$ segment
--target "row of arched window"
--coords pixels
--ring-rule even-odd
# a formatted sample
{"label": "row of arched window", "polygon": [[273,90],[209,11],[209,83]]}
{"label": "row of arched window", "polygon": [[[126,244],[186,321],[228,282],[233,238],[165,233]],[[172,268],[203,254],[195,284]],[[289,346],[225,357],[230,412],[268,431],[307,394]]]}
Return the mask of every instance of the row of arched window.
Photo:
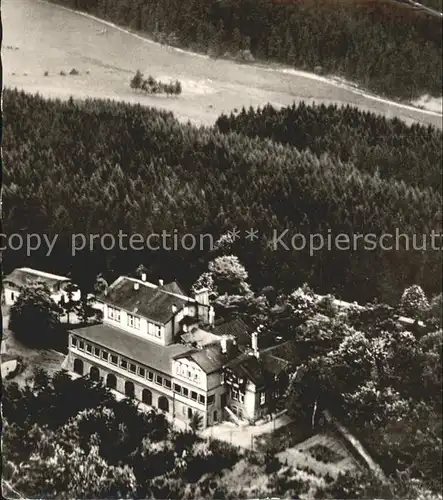
{"label": "row of arched window", "polygon": [[[132,381],[127,380],[125,383],[124,392],[127,397],[134,398],[135,396],[135,387]],[[152,392],[148,389],[142,389],[142,402],[152,407],[153,398],[152,400]],[[84,375],[84,364],[82,360],[77,357],[74,361],[74,372],[82,376]],[[117,389],[117,378],[114,374],[110,373],[106,377],[106,386],[111,389]],[[164,396],[160,396],[158,399],[158,408],[163,411],[169,412],[169,400]],[[89,377],[93,380],[98,381],[100,380],[100,370],[95,366],[91,366],[89,373]]]}

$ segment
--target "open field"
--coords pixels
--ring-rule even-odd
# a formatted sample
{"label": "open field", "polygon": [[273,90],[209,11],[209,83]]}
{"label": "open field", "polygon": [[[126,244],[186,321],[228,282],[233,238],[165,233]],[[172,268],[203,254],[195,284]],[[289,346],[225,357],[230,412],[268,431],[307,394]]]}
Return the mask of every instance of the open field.
{"label": "open field", "polygon": [[[52,97],[67,98],[72,95],[79,98],[110,98],[163,108],[174,112],[178,118],[200,124],[211,125],[222,112],[229,112],[236,108],[258,106],[270,103],[277,107],[288,105],[299,101],[356,105],[363,109],[398,117],[409,123],[416,121],[441,127],[441,115],[434,111],[422,110],[371,96],[336,79],[330,81],[323,77],[281,68],[243,65],[228,60],[216,60],[163,46],[96,19],[55,6],[39,0],[2,0],[2,13],[4,36],[2,54],[5,86],[14,87]],[[183,94],[178,98],[143,95],[130,90],[128,82],[137,68],[146,75],[150,74],[159,80],[179,79],[183,85]],[[68,75],[73,68],[79,71],[78,75]]]}

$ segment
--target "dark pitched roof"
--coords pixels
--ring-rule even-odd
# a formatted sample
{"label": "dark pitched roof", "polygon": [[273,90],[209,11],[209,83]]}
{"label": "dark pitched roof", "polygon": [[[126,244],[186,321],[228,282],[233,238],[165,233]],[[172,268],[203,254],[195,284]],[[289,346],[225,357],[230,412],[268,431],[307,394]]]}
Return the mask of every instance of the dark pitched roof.
{"label": "dark pitched roof", "polygon": [[300,359],[293,342],[289,341],[279,345],[271,347],[260,352],[259,359],[250,353],[244,353],[227,363],[225,367],[232,371],[239,377],[246,377],[259,386],[263,386],[270,375],[278,375],[286,369],[300,363]]}
{"label": "dark pitched roof", "polygon": [[195,350],[192,352],[175,356],[175,359],[181,358],[185,357],[190,359],[196,363],[206,374],[212,373],[221,369],[226,361],[226,356],[222,353],[220,344],[214,344],[210,346],[200,350]]}
{"label": "dark pitched roof", "polygon": [[182,328],[183,328],[184,325],[188,326],[197,325],[200,321],[198,317],[188,316],[184,316],[180,322],[179,323]]}
{"label": "dark pitched roof", "polygon": [[274,358],[278,358],[287,362],[288,363],[297,364],[301,362],[301,360],[296,342],[288,341],[283,343],[273,346],[262,351],[264,355],[273,357]]}
{"label": "dark pitched roof", "polygon": [[29,268],[18,268],[4,278],[3,282],[8,284],[8,282],[13,284],[17,287],[21,287],[39,281],[45,283],[51,287],[58,283],[64,282],[68,282],[71,280],[64,276],[60,276],[36,270]]}
{"label": "dark pitched roof", "polygon": [[164,347],[106,324],[100,324],[70,331],[73,334],[95,343],[116,353],[166,374],[171,374],[171,360],[177,355],[190,351],[189,347],[179,344],[174,344]]}
{"label": "dark pitched roof", "polygon": [[160,288],[160,289],[170,293],[186,296],[187,295],[183,288],[182,288],[178,282],[174,281],[166,284],[158,288]]}
{"label": "dark pitched roof", "polygon": [[222,336],[230,336],[234,337],[237,341],[239,345],[245,345],[251,343],[251,337],[252,329],[247,326],[241,319],[238,318],[221,324],[215,325],[212,331],[215,335]]}
{"label": "dark pitched roof", "polygon": [[[173,295],[162,287],[158,287],[154,285],[131,279],[126,277],[123,277],[110,286],[107,292],[99,297],[99,300],[145,317],[154,321],[164,324],[168,322],[173,316],[172,307],[174,304],[180,310],[190,299]],[[134,282],[139,284],[138,290],[134,289]]]}

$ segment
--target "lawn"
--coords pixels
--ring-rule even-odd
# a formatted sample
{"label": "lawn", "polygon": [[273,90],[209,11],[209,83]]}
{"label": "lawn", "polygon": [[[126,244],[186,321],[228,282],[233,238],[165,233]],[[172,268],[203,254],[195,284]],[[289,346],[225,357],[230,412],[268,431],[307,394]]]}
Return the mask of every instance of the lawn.
{"label": "lawn", "polygon": [[14,359],[18,359],[21,366],[16,375],[11,380],[15,381],[21,386],[25,385],[27,380],[32,376],[34,370],[41,368],[49,373],[53,373],[61,369],[61,364],[66,356],[50,349],[38,349],[30,348],[17,341],[11,333],[4,330],[3,335],[7,336],[5,339],[5,353],[2,357],[2,362]]}
{"label": "lawn", "polygon": [[313,435],[312,429],[304,426],[299,423],[291,423],[288,425],[277,429],[271,433],[257,436],[255,443],[255,449],[260,452],[266,453],[267,452],[277,453],[293,446],[307,439]]}

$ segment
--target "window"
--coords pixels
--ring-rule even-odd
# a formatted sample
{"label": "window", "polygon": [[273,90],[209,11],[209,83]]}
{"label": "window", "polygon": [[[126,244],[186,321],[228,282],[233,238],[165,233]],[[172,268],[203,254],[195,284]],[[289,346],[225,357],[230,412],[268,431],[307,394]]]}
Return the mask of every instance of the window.
{"label": "window", "polygon": [[156,378],[156,383],[160,385],[164,384],[163,383],[163,378],[159,375],[157,375]]}
{"label": "window", "polygon": [[141,377],[145,377],[145,369],[141,367],[139,367],[138,370],[138,372]]}
{"label": "window", "polygon": [[205,396],[201,395],[199,395],[199,403],[204,405],[205,403]]}
{"label": "window", "polygon": [[197,398],[197,393],[195,391],[191,391],[191,399],[195,400],[196,402]]}
{"label": "window", "polygon": [[75,337],[71,337],[71,344],[72,346],[76,346],[77,344],[77,339]]}
{"label": "window", "polygon": [[183,387],[182,390],[183,394],[185,397],[189,397],[189,390],[187,388]]}
{"label": "window", "polygon": [[165,387],[170,389],[171,387],[171,381],[169,379],[165,379],[164,382]]}
{"label": "window", "polygon": [[181,389],[182,389],[180,385],[176,384],[174,384],[174,391],[178,393],[179,394],[181,393]]}
{"label": "window", "polygon": [[148,323],[148,334],[159,338],[161,337],[161,327],[152,323]]}
{"label": "window", "polygon": [[88,353],[92,353],[92,345],[88,344],[86,344],[86,350]]}
{"label": "window", "polygon": [[137,317],[131,314],[128,314],[127,317],[127,323],[129,327],[137,329],[140,329],[140,319]]}
{"label": "window", "polygon": [[78,346],[80,350],[84,350],[84,343],[85,342],[81,341],[79,342],[79,346]]}
{"label": "window", "polygon": [[15,299],[15,293],[13,292],[11,292],[11,300],[14,301]]}
{"label": "window", "polygon": [[104,351],[102,351],[101,355],[104,360],[108,360],[109,354],[108,356],[108,352]]}
{"label": "window", "polygon": [[118,364],[118,357],[115,355],[111,355],[111,363],[112,363],[116,365]]}
{"label": "window", "polygon": [[152,381],[154,377],[153,373],[149,371],[148,370],[147,376],[148,380]]}
{"label": "window", "polygon": [[244,393],[235,388],[231,388],[231,398],[235,401],[237,401],[241,403],[244,403],[244,397],[245,397]]}
{"label": "window", "polygon": [[120,359],[120,367],[124,368],[122,369],[127,369],[127,367],[128,365],[126,360],[122,359],[121,361]]}
{"label": "window", "polygon": [[215,395],[212,395],[208,396],[207,400],[207,404],[210,405],[214,404],[215,402]]}
{"label": "window", "polygon": [[178,363],[176,365],[176,373],[177,375],[181,375],[181,365],[182,364]]}
{"label": "window", "polygon": [[100,357],[100,348],[95,347],[94,350],[94,356],[99,357]]}
{"label": "window", "polygon": [[266,396],[265,392],[261,392],[263,393],[260,393],[260,405],[264,405],[266,400]]}
{"label": "window", "polygon": [[108,318],[119,322],[120,320],[120,310],[117,309],[112,307],[108,306]]}
{"label": "window", "polygon": [[136,365],[131,363],[129,365],[129,371],[133,373],[136,373]]}

